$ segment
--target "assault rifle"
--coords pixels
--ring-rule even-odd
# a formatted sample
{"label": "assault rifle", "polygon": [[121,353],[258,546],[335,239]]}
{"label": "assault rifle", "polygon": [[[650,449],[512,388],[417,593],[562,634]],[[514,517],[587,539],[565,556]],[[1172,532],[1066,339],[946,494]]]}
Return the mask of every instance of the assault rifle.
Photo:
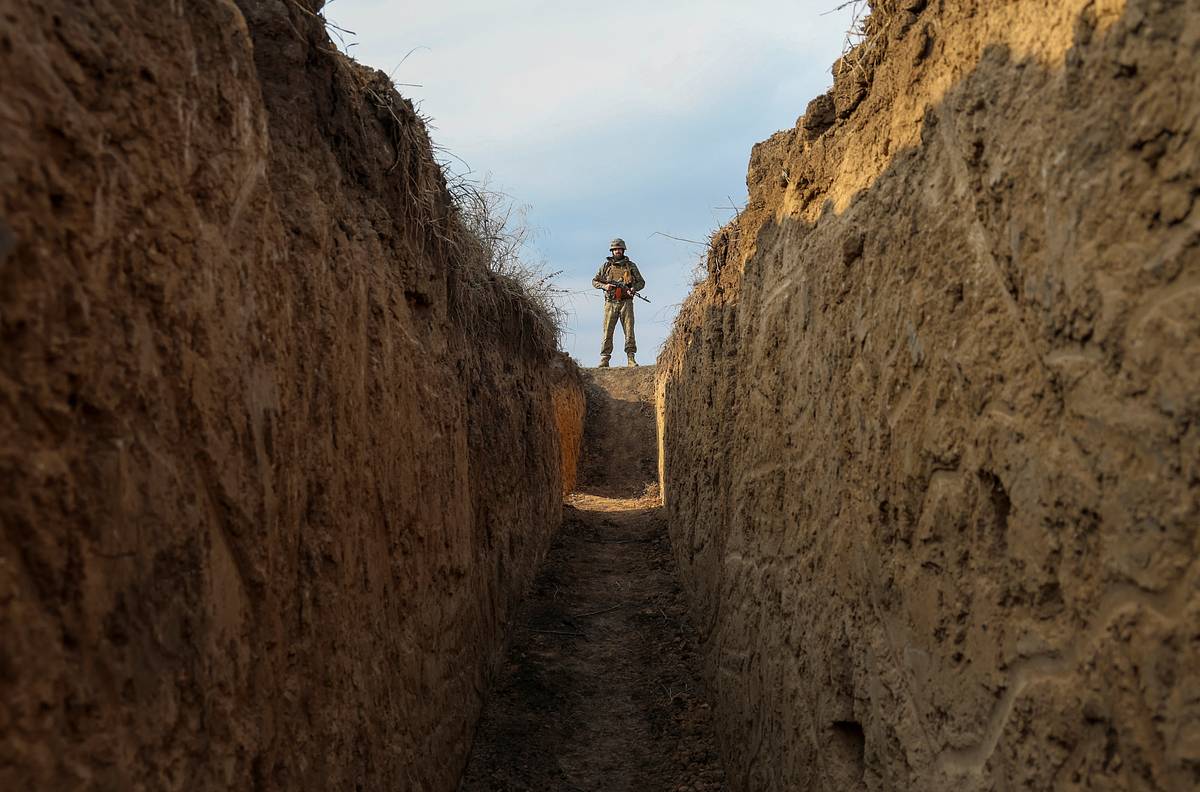
{"label": "assault rifle", "polygon": [[[651,301],[629,288],[627,284],[612,280],[603,282],[607,285],[614,287],[613,290],[606,290],[606,299],[610,298],[614,301],[620,301],[622,292],[626,293],[650,303]],[[616,296],[612,297],[614,289],[616,292]]]}

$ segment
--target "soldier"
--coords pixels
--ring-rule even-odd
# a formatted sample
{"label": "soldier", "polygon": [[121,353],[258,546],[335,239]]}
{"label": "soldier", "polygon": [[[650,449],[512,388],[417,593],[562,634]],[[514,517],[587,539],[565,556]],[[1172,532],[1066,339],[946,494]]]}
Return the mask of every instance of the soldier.
{"label": "soldier", "polygon": [[634,329],[634,294],[646,286],[635,262],[625,257],[626,245],[622,239],[616,238],[609,243],[611,256],[606,259],[593,281],[594,288],[606,290],[603,322],[604,336],[599,367],[609,367],[615,326],[620,319],[625,339],[625,349],[628,359],[627,366],[638,366],[635,358],[636,344]]}

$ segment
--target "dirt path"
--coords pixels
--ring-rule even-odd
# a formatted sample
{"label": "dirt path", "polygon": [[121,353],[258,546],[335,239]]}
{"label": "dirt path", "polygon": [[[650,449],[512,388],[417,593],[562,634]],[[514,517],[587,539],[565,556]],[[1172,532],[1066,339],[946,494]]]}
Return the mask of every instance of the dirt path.
{"label": "dirt path", "polygon": [[[654,445],[653,413],[646,402],[652,370],[602,372],[589,404],[589,447],[582,470],[581,491],[569,497],[562,530],[549,552],[530,595],[514,619],[510,648],[488,701],[462,785],[462,792],[537,790],[563,790],[653,792],[657,790],[724,790],[725,784],[698,675],[694,632],[687,621],[685,597],[679,586],[655,486],[645,478],[655,463],[643,457]],[[628,465],[612,465],[610,456],[623,450],[633,453]]]}

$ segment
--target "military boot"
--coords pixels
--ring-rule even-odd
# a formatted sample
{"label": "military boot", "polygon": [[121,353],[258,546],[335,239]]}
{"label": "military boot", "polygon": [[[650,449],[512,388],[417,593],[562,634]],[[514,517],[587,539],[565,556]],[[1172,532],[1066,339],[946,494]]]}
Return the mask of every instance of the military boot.
{"label": "military boot", "polygon": [[606,355],[601,357],[598,367],[602,368],[606,368],[610,366],[610,357]]}
{"label": "military boot", "polygon": [[628,367],[636,367],[639,365],[636,360],[634,354],[629,354],[627,364]]}

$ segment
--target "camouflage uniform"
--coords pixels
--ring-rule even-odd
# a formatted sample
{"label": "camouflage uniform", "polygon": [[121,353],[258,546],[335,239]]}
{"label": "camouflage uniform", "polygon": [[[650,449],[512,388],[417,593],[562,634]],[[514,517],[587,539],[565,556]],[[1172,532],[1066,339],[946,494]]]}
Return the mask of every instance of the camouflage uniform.
{"label": "camouflage uniform", "polygon": [[[604,306],[604,339],[601,351],[602,360],[606,361],[612,353],[614,332],[617,321],[621,322],[625,338],[625,352],[632,357],[637,349],[634,330],[634,298],[629,296],[617,302],[606,295]],[[592,283],[595,288],[603,289],[606,282],[619,282],[625,284],[634,291],[640,291],[645,287],[645,282],[634,262],[623,255],[619,257],[609,256],[601,266]]]}

